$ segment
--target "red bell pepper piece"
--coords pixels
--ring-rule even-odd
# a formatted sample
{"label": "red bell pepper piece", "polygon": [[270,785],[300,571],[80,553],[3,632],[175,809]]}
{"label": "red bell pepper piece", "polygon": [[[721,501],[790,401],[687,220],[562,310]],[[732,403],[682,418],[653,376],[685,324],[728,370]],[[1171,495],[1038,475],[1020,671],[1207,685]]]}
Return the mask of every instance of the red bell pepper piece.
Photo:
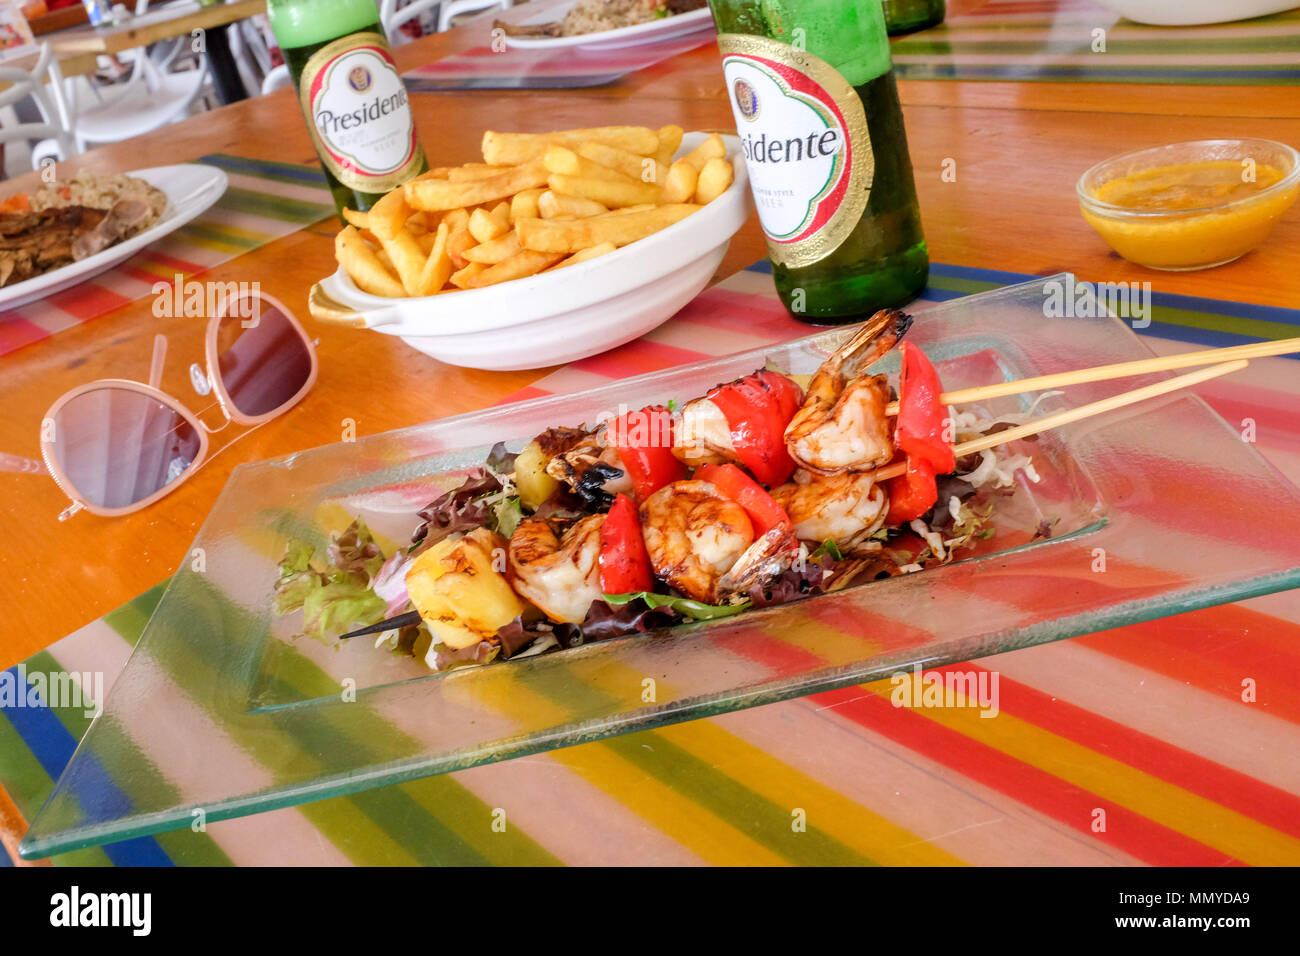
{"label": "red bell pepper piece", "polygon": [[617,494],[601,526],[598,562],[601,588],[604,594],[621,594],[652,590],[654,581],[649,558],[642,533],[636,505],[626,495]]}
{"label": "red bell pepper piece", "polygon": [[910,463],[914,459],[925,459],[932,467],[935,474],[949,474],[956,468],[952,441],[946,434],[948,412],[940,402],[942,391],[937,372],[921,349],[905,341],[901,346],[901,368],[899,380],[899,396],[900,410],[896,420],[895,447],[905,453]]}
{"label": "red bell pepper piece", "polygon": [[923,458],[908,458],[906,474],[889,480],[888,485],[890,504],[887,520],[890,524],[902,524],[922,516],[932,508],[937,500],[937,490],[935,472],[929,461]]}
{"label": "red bell pepper piece", "polygon": [[728,422],[732,444],[738,458],[762,484],[773,487],[786,481],[795,470],[795,464],[786,451],[784,432],[803,399],[803,390],[786,376],[767,370],[761,370],[730,383],[718,386],[708,392],[705,396],[716,405]]}
{"label": "red bell pepper piece", "polygon": [[782,524],[791,525],[790,519],[782,506],[765,490],[736,465],[730,464],[718,465],[704,464],[695,471],[694,478],[713,483],[724,496],[740,504],[749,516],[754,526],[755,538],[760,537],[772,528]]}
{"label": "red bell pepper piece", "polygon": [[673,415],[666,406],[656,405],[626,414],[610,423],[606,432],[606,440],[617,449],[633,486],[637,499],[642,501],[667,484],[686,478],[687,473],[685,465],[672,455],[673,437]]}

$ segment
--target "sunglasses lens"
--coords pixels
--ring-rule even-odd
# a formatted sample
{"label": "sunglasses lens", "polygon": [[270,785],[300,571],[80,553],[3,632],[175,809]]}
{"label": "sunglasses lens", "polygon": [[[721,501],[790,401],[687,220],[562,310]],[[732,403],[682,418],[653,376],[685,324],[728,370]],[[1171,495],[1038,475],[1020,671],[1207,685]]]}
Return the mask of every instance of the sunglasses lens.
{"label": "sunglasses lens", "polygon": [[79,395],[64,404],[54,416],[52,454],[78,495],[92,505],[103,508],[127,508],[160,490],[189,471],[200,452],[201,444],[196,430],[175,410],[151,396],[129,389],[106,386]]}
{"label": "sunglasses lens", "polygon": [[218,371],[227,393],[238,412],[249,417],[265,415],[286,405],[306,384],[312,372],[312,354],[299,332],[280,309],[259,298],[245,297],[234,303],[230,314],[221,320],[218,332]]}

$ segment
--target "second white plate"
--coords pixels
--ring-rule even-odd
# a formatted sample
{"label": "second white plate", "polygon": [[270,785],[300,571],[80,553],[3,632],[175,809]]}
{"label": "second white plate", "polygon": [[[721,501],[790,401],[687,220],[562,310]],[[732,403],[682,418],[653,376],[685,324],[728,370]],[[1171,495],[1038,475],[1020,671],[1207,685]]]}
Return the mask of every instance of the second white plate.
{"label": "second white plate", "polygon": [[[586,49],[609,49],[650,44],[713,27],[712,12],[705,6],[699,9],[627,27],[570,37],[543,37],[505,36],[504,41],[509,47],[528,50],[540,50],[579,47]],[[520,25],[535,25],[561,20],[575,4],[558,5],[521,22]]]}
{"label": "second white plate", "polygon": [[229,178],[224,171],[207,165],[189,163],[134,171],[126,174],[142,179],[161,190],[167,195],[168,203],[160,220],[144,232],[81,260],[0,289],[0,309],[9,309],[38,300],[102,273],[124,261],[140,249],[165,236],[192,220],[214,204],[225,192]]}

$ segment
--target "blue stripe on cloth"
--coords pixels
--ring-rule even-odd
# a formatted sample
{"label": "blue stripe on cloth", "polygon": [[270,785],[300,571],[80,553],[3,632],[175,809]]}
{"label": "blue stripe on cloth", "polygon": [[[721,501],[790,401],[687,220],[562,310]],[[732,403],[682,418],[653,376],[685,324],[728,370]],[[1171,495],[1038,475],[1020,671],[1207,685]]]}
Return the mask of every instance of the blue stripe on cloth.
{"label": "blue stripe on cloth", "polygon": [[200,162],[229,171],[252,174],[267,173],[287,178],[298,179],[305,183],[329,188],[323,173],[319,168],[298,164],[259,160],[225,154],[209,154],[197,158]]}
{"label": "blue stripe on cloth", "polygon": [[0,846],[0,867],[13,867],[14,863],[7,853],[3,846]]}
{"label": "blue stripe on cloth", "polygon": [[[76,748],[77,742],[50,707],[6,706],[0,712],[11,724],[51,779],[58,779]],[[116,866],[172,866],[172,862],[153,837],[142,837],[103,846],[104,851]],[[84,790],[98,803],[108,803],[113,810],[126,810],[131,802],[128,796],[118,788],[96,759],[88,758],[82,766]],[[20,682],[16,665],[5,672],[12,675],[15,687],[26,697],[29,685],[26,681]]]}
{"label": "blue stripe on cloth", "polygon": [[[1300,310],[1152,291],[1152,302],[1155,307],[1300,326]],[[1153,320],[1149,327],[1134,330],[1140,334],[1212,347],[1248,344],[1261,341],[1258,337]],[[931,262],[930,270],[933,276],[1002,285],[1012,285],[1044,277],[1039,275]],[[922,301],[940,302],[962,297],[970,293],[927,286],[918,298]],[[763,259],[749,265],[747,271],[769,275],[772,270],[769,260]],[[1284,356],[1284,358],[1300,360],[1300,355]]]}
{"label": "blue stripe on cloth", "polygon": [[1195,312],[1199,312],[1300,326],[1300,310],[1282,307],[1269,306],[1160,292],[1154,292],[1153,298],[1154,303],[1159,306]]}

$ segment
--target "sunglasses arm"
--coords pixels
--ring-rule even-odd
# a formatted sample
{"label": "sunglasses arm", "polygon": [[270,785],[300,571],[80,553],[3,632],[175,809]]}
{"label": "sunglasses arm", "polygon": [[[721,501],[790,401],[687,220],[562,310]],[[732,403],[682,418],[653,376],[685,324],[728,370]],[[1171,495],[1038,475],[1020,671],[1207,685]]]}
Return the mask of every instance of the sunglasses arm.
{"label": "sunglasses arm", "polygon": [[167,350],[167,340],[165,335],[160,333],[155,336],[148,385],[155,390],[160,389]]}

